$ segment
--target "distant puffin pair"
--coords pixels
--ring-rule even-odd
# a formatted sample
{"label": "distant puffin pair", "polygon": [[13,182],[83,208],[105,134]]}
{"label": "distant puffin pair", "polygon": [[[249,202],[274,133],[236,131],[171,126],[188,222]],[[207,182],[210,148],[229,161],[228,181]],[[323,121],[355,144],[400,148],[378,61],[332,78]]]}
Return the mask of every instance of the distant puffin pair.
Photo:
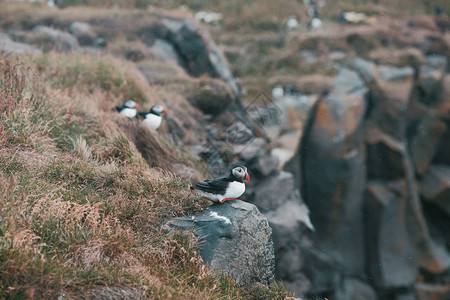
{"label": "distant puffin pair", "polygon": [[231,170],[229,176],[203,181],[205,182],[196,182],[192,187],[191,185],[191,190],[195,190],[199,196],[207,198],[213,202],[222,204],[226,201],[230,200],[234,200],[242,195],[245,191],[245,182],[248,183],[250,182],[250,178],[246,166],[238,165]]}
{"label": "distant puffin pair", "polygon": [[139,106],[135,101],[131,100],[127,100],[124,104],[120,106],[116,106],[116,110],[122,115],[128,118],[137,118],[142,117],[146,125],[150,128],[154,130],[158,129],[161,124],[163,115],[167,114],[167,110],[162,106],[158,104],[153,106],[152,107],[149,112],[138,112]]}

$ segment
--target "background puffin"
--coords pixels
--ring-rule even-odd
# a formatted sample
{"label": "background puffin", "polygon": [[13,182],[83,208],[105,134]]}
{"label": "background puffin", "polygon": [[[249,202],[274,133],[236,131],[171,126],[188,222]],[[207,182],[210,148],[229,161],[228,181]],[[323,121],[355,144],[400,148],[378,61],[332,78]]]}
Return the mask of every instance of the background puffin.
{"label": "background puffin", "polygon": [[116,110],[122,115],[128,118],[132,118],[136,117],[138,112],[139,106],[135,101],[131,100],[127,100],[124,104],[120,106],[116,106]]}
{"label": "background puffin", "polygon": [[157,104],[152,107],[149,112],[139,112],[138,114],[139,116],[144,118],[144,121],[147,126],[154,130],[156,130],[160,125],[162,121],[162,116],[166,114],[167,114],[167,110],[161,105]]}
{"label": "background puffin", "polygon": [[234,200],[242,195],[245,191],[245,182],[250,182],[250,177],[245,166],[240,165],[235,167],[231,170],[230,175],[226,177],[222,177],[202,182],[198,182],[191,186],[191,190],[195,190],[199,196],[207,198],[216,203],[223,203],[228,200]]}

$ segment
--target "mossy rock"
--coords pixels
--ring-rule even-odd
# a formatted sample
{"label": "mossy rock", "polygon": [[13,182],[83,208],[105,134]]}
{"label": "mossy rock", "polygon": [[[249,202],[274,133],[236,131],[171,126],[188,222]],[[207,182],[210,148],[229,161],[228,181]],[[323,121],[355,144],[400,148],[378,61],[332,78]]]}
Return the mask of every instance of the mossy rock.
{"label": "mossy rock", "polygon": [[196,107],[206,114],[216,116],[220,114],[225,111],[230,104],[235,100],[229,88],[224,84],[215,83],[211,83],[203,86],[192,96],[188,97],[188,100]]}

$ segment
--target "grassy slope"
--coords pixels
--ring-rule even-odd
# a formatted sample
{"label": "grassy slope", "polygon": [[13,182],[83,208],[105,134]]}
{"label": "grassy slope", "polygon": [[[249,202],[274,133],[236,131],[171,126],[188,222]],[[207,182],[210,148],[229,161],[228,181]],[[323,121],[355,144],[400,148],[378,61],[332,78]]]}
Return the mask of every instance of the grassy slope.
{"label": "grassy slope", "polygon": [[[0,58],[0,210],[0,298],[18,299],[31,297],[53,299],[63,294],[65,299],[87,297],[99,286],[115,286],[140,289],[152,298],[169,299],[217,299],[284,298],[285,291],[277,284],[270,290],[260,287],[255,294],[240,290],[229,278],[216,275],[203,266],[197,253],[195,244],[186,236],[180,234],[170,237],[161,232],[160,227],[163,219],[195,212],[205,207],[206,203],[188,193],[187,182],[162,169],[150,168],[120,128],[120,117],[104,109],[130,94],[140,95],[141,100],[151,98],[151,88],[132,66],[108,57],[97,59],[82,55],[62,55],[50,54],[36,57],[24,57],[19,60]],[[177,150],[169,159],[174,162],[185,160],[185,154]]]}

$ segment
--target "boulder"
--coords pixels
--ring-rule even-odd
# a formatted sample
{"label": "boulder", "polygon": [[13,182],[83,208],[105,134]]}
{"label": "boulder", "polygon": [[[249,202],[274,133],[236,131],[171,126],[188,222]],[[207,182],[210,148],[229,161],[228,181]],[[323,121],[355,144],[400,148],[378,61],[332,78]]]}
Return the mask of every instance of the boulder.
{"label": "boulder", "polygon": [[193,22],[189,20],[174,19],[164,18],[161,23],[164,27],[163,32],[167,41],[172,44],[176,50],[180,60],[179,61],[189,74],[198,77],[205,74],[223,79],[230,87],[234,95],[240,97],[240,90],[223,56],[218,50],[216,45],[207,32],[201,32]]}
{"label": "boulder", "polygon": [[8,35],[0,32],[0,54],[7,56],[15,54],[28,53],[39,53],[40,51],[41,50],[35,48],[30,45],[24,43],[18,42],[13,41]]}
{"label": "boulder", "polygon": [[420,75],[418,79],[417,86],[420,90],[421,94],[420,100],[427,105],[435,105],[441,100],[439,96],[443,87],[443,82],[446,72],[447,58],[444,56],[432,55],[434,56],[426,56],[426,64],[422,65],[419,73]]}
{"label": "boulder", "polygon": [[225,111],[230,104],[235,100],[231,92],[225,84],[217,83],[206,84],[196,91],[194,95],[188,97],[189,102],[194,106],[201,110],[203,113],[211,115],[216,116],[220,114]]}
{"label": "boulder", "polygon": [[366,240],[367,262],[367,268],[369,275],[377,289],[382,290],[386,290],[412,286],[415,281],[417,273],[418,253],[413,242],[410,237],[409,233],[410,227],[408,223],[408,216],[405,211],[408,204],[407,194],[400,197],[396,185],[400,184],[402,186],[405,184],[400,182],[388,183],[377,181],[370,181],[367,187],[365,210],[365,232]]}
{"label": "boulder", "polygon": [[174,47],[174,46],[165,40],[161,39],[156,39],[150,48],[151,51],[159,60],[164,61],[171,61],[178,62],[179,57],[178,56]]}
{"label": "boulder", "polygon": [[38,45],[43,48],[44,51],[55,50],[59,52],[69,52],[78,49],[78,42],[76,38],[72,35],[66,32],[48,27],[46,26],[40,25],[33,28],[31,38],[31,42]]}
{"label": "boulder", "polygon": [[414,164],[417,175],[423,175],[428,168],[437,150],[440,140],[446,129],[446,124],[434,116],[426,116],[409,128],[411,138],[409,144],[411,154],[411,158]]}
{"label": "boulder", "polygon": [[403,135],[403,122],[410,104],[411,92],[413,90],[414,78],[414,70],[410,67],[398,68],[383,66],[376,68],[374,81],[371,84],[371,90],[368,97],[371,107],[369,114],[369,118],[384,132],[397,139],[401,139]]}
{"label": "boulder", "polygon": [[[318,101],[311,110],[311,114],[306,124],[297,156],[297,162],[301,171],[301,193],[311,212],[311,220],[317,230],[311,237],[317,248],[321,250],[321,255],[312,255],[311,260],[320,259],[318,262],[310,261],[314,271],[313,289],[320,288],[334,285],[334,277],[340,273],[349,275],[362,276],[364,272],[364,245],[362,225],[363,219],[362,211],[364,190],[366,175],[363,139],[363,122],[366,109],[366,97],[368,90],[360,76],[356,72],[346,69],[342,69],[334,81],[330,92],[325,98]],[[325,262],[332,264],[326,268],[321,267]]]}
{"label": "boulder", "polygon": [[280,206],[284,204],[288,201],[298,198],[295,191],[294,178],[290,172],[280,171],[278,173],[263,179],[256,186],[252,186],[248,188],[247,194],[253,199],[253,203],[258,207],[258,209],[264,213],[269,211],[276,210]]}
{"label": "boulder", "polygon": [[405,173],[402,159],[405,153],[405,143],[381,131],[374,122],[368,121],[367,120],[365,130],[365,138],[367,153],[366,161],[368,178],[373,179],[382,179],[393,180],[405,177]]}
{"label": "boulder", "polygon": [[[444,77],[442,83],[442,89],[440,95],[438,95],[439,99],[439,103],[436,108],[438,114],[448,120],[450,119],[450,70],[448,70],[446,75]],[[450,61],[449,59],[448,68],[450,68]]]}
{"label": "boulder", "polygon": [[238,200],[212,205],[195,216],[176,218],[166,221],[164,227],[169,230],[182,229],[191,231],[197,236],[201,238],[200,249],[200,254],[204,261],[210,265],[212,269],[225,273],[231,274],[239,285],[249,287],[257,283],[268,285],[274,280],[274,257],[272,237],[272,231],[266,219],[254,205]]}
{"label": "boulder", "polygon": [[378,300],[377,296],[373,288],[368,284],[363,281],[357,279],[349,278],[344,279],[336,293],[336,298],[334,299],[341,300]]}
{"label": "boulder", "polygon": [[267,154],[264,154],[266,155],[259,156],[255,162],[253,164],[249,165],[249,168],[251,168],[253,173],[257,176],[261,178],[265,178],[274,173],[277,169],[279,162],[278,157]]}
{"label": "boulder", "polygon": [[69,28],[69,32],[74,36],[77,38],[78,42],[81,46],[85,46],[94,44],[94,43],[96,36],[90,24],[85,22],[80,22],[76,21],[71,24]]}
{"label": "boulder", "polygon": [[416,289],[417,299],[420,300],[441,300],[450,299],[450,284],[434,284],[420,283],[416,285]]}
{"label": "boulder", "polygon": [[421,188],[422,195],[425,200],[435,204],[441,208],[445,212],[450,216],[450,166],[442,165],[432,165],[427,172],[424,177],[421,184],[422,190]]}
{"label": "boulder", "polygon": [[450,165],[450,121],[447,120],[443,123],[445,123],[446,128],[442,135],[441,136],[438,144],[436,147],[436,151],[434,156],[432,159],[432,163],[435,164],[445,164]]}

